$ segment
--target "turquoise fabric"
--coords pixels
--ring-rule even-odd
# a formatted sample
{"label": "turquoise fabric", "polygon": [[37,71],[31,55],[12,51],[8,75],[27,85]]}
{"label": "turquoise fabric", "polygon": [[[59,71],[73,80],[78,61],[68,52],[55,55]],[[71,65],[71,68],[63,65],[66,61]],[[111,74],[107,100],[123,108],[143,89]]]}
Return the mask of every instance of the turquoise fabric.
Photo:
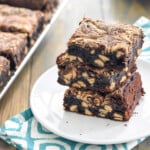
{"label": "turquoise fabric", "polygon": [[129,150],[144,140],[144,139],[128,142],[130,143],[126,143],[115,145],[92,145],[74,142],[74,141],[67,140],[63,138],[56,135],[42,127],[40,123],[37,122],[32,113],[31,109],[28,109],[23,112],[11,118],[7,121],[5,123],[0,129],[0,138],[7,142],[8,143],[14,146],[19,150],[24,150],[22,149],[29,150]]}
{"label": "turquoise fabric", "polygon": [[[47,130],[35,119],[30,108],[23,112],[13,117],[6,121],[2,127],[0,129],[0,138],[6,142],[14,146],[19,150],[71,150],[129,150],[131,149],[143,141],[145,138],[135,140],[128,143],[117,144],[109,145],[92,145],[74,142],[74,141],[67,140],[63,138],[58,136]],[[142,55],[140,56],[142,60],[143,59],[150,60],[150,22],[147,18],[141,17],[135,24],[142,28],[146,37],[144,42]]]}

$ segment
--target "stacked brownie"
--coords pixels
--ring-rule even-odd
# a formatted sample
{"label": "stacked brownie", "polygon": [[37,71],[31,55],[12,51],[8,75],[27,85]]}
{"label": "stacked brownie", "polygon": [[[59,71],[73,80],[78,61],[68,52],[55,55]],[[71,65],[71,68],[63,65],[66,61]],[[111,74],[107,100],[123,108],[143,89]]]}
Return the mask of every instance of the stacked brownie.
{"label": "stacked brownie", "polygon": [[58,75],[59,73],[58,82],[61,84],[69,86],[69,89],[65,92],[64,101],[64,106],[65,110],[79,113],[87,115],[107,118],[115,120],[123,121],[127,120],[131,117],[132,113],[139,101],[141,97],[144,93],[142,86],[141,76],[137,71],[136,63],[135,62],[141,51],[142,46],[143,42],[143,34],[140,28],[133,25],[124,24],[116,23],[109,23],[104,21],[98,20],[92,20],[88,18],[83,18],[74,34],[73,34],[68,43],[68,49],[62,54],[57,58],[57,63],[59,70]]}
{"label": "stacked brownie", "polygon": [[[44,12],[46,11],[52,14],[54,10],[52,10],[52,8],[56,7],[57,3],[55,1],[57,0],[29,0],[31,1],[25,0],[8,0],[10,1],[4,0],[0,0],[0,91],[5,86],[7,82],[17,69],[24,58],[27,54],[31,47],[37,39],[42,30],[47,23],[48,17],[46,13]],[[50,3],[51,4],[51,10],[46,8],[50,7]],[[50,21],[50,17],[49,15],[49,19]],[[47,20],[44,19],[47,18]]]}

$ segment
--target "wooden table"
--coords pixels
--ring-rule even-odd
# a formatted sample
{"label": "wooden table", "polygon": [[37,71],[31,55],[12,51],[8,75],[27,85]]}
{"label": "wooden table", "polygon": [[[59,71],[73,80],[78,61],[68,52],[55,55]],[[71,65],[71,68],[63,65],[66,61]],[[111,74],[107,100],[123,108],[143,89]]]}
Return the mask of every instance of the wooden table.
{"label": "wooden table", "polygon": [[[146,0],[81,0],[69,0],[69,1],[65,8],[44,39],[38,48],[36,52],[32,58],[28,63],[16,80],[9,90],[0,103],[0,126],[10,117],[20,112],[29,107],[29,101],[30,93],[34,84],[41,74],[49,68],[55,64],[56,57],[65,50],[67,41],[82,18],[84,16],[103,19],[111,21],[117,21],[129,23],[132,23],[141,16],[150,17],[150,1]],[[135,148],[133,150],[150,150],[150,138]],[[14,150],[14,148],[0,141],[0,150]]]}

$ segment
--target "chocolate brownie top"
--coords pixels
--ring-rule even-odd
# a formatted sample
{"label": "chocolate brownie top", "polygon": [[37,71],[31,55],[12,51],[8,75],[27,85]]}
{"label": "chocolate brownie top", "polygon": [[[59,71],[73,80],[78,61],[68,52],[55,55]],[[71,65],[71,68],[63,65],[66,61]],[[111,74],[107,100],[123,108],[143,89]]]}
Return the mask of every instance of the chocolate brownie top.
{"label": "chocolate brownie top", "polygon": [[25,8],[21,8],[13,7],[6,5],[0,5],[0,26],[3,30],[8,31],[20,32],[27,33],[32,35],[37,29],[39,25],[39,21],[44,17],[43,13],[39,11],[33,11]]}
{"label": "chocolate brownie top", "polygon": [[17,33],[12,34],[14,33],[2,32],[0,32],[0,52],[3,53],[8,53],[13,55],[21,53],[20,52],[20,50],[24,49],[27,45],[27,34]]}
{"label": "chocolate brownie top", "polygon": [[141,29],[140,28],[133,25],[117,23],[111,23],[100,20],[92,20],[88,18],[82,18],[84,19],[80,22],[79,26],[68,42],[68,46],[76,45],[83,48],[92,50],[95,49],[102,49],[103,53],[105,54],[114,52],[121,49],[123,52],[127,54],[131,52],[134,46],[135,48],[138,40],[140,40],[140,42],[143,38],[144,37]]}

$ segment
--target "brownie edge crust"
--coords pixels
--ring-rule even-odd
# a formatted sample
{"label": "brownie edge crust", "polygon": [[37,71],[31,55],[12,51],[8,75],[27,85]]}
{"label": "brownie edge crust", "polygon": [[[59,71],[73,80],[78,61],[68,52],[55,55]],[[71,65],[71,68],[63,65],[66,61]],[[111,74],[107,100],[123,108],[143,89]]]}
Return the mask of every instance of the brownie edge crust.
{"label": "brownie edge crust", "polygon": [[129,120],[133,112],[141,97],[144,93],[142,86],[141,78],[140,74],[136,72],[131,77],[126,83],[126,84],[119,89],[109,94],[103,94],[96,92],[88,90],[78,90],[74,88],[72,88],[68,89],[65,93],[64,100],[64,109],[68,111],[75,112],[86,115],[107,118],[114,120],[122,121],[126,121]]}

